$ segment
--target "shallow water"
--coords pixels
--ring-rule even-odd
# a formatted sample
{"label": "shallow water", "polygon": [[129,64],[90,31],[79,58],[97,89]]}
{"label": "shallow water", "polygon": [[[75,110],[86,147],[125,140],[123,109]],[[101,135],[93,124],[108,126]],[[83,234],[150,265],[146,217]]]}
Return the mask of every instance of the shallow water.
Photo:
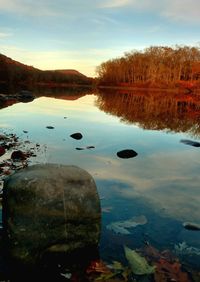
{"label": "shallow water", "polygon": [[[196,141],[200,140],[200,98],[177,95],[173,97],[163,93],[154,95],[150,93],[130,93],[102,92],[104,93],[72,96],[66,93],[61,97],[57,94],[56,98],[42,96],[29,103],[18,103],[0,110],[0,127],[1,131],[16,133],[22,139],[41,144],[37,158],[32,158],[31,163],[59,163],[79,166],[88,171],[95,180],[101,201],[102,213],[102,229],[100,247],[100,257],[109,264],[114,260],[125,262],[123,250],[123,244],[133,249],[140,249],[147,243],[161,251],[168,249],[178,257],[182,263],[187,263],[192,268],[198,269],[200,262],[200,231],[186,230],[182,224],[188,222],[200,223],[200,192],[199,188],[200,178],[199,170],[200,164],[200,148],[187,145],[179,141],[185,139]],[[145,223],[130,227],[123,233],[109,227],[110,224],[128,220],[141,215],[147,219]],[[136,157],[128,159],[120,159],[115,153],[124,149],[132,149],[138,153]],[[84,137],[80,140],[75,140],[69,136],[76,132],[81,132]],[[46,126],[53,126],[55,129],[47,129]],[[80,146],[85,150],[75,150]],[[86,149],[88,145],[96,148]]]}

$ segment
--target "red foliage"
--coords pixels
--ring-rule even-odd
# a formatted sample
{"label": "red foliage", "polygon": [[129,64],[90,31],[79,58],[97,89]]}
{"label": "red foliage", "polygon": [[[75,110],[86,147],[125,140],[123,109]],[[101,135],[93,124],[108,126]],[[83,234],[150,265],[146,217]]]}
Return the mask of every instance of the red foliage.
{"label": "red foliage", "polygon": [[97,261],[92,261],[88,268],[87,267],[86,273],[89,274],[93,272],[98,273],[110,273],[110,270],[109,269],[103,261],[99,260]]}
{"label": "red foliage", "polygon": [[154,275],[155,282],[166,282],[171,281],[190,282],[191,280],[189,278],[187,273],[182,271],[181,266],[181,265],[178,261],[171,263],[164,259],[160,259],[156,264],[156,271]]}

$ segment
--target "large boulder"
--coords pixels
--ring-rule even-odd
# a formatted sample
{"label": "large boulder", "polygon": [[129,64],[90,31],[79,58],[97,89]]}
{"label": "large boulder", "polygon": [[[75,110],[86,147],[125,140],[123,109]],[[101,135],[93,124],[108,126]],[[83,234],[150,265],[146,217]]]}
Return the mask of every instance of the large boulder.
{"label": "large boulder", "polygon": [[34,165],[17,172],[8,179],[5,185],[3,197],[3,221],[7,243],[7,256],[12,265],[16,265],[20,267],[36,267],[45,261],[45,257],[63,255],[72,256],[84,250],[87,255],[91,249],[98,247],[100,234],[100,222],[101,218],[100,211],[100,203],[95,183],[89,173],[79,167],[53,164],[46,164],[44,165]]}

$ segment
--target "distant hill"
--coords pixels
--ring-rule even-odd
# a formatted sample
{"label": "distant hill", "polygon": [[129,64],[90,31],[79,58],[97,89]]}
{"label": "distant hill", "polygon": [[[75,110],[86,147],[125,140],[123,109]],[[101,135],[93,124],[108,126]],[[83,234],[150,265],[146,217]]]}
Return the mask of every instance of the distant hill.
{"label": "distant hill", "polygon": [[36,84],[47,84],[50,86],[61,86],[59,85],[65,86],[65,84],[69,85],[92,85],[93,79],[86,76],[76,70],[67,69],[61,70],[53,70],[43,71],[38,69],[31,66],[26,65],[12,59],[0,53],[0,83],[17,84],[33,85]]}
{"label": "distant hill", "polygon": [[62,73],[66,75],[77,75],[83,77],[87,78],[85,77],[88,77],[76,70],[70,69],[64,69],[62,70],[54,70],[57,72]]}

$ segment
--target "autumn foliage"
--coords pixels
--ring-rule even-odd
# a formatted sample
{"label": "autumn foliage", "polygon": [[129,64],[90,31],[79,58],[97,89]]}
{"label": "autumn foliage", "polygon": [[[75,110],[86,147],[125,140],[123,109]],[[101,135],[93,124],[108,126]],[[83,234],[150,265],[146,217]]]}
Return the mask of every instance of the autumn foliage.
{"label": "autumn foliage", "polygon": [[157,46],[153,47],[149,47],[143,51],[133,51],[126,53],[123,57],[109,60],[96,67],[100,85],[114,85],[123,86],[134,85],[138,86],[142,85],[145,87],[158,87],[160,86],[165,87],[182,85],[182,82],[189,82],[193,86],[198,81],[200,81],[200,48],[184,46],[175,46],[174,48],[165,46]]}

